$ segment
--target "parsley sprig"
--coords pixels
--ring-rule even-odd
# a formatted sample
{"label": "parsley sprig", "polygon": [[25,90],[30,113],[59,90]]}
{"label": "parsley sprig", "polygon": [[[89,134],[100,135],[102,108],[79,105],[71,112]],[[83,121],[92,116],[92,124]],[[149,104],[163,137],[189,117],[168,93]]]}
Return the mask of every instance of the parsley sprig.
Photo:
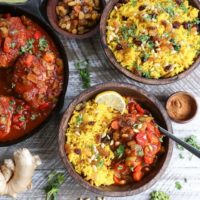
{"label": "parsley sprig", "polygon": [[46,200],[57,200],[57,197],[60,187],[64,182],[64,173],[60,172],[53,172],[48,175],[48,184],[44,189],[47,195],[46,198]]}
{"label": "parsley sprig", "polygon": [[89,88],[91,83],[90,77],[89,66],[89,61],[87,60],[83,61],[80,61],[76,63],[75,64],[76,69],[78,70],[80,75],[83,82],[83,88]]}

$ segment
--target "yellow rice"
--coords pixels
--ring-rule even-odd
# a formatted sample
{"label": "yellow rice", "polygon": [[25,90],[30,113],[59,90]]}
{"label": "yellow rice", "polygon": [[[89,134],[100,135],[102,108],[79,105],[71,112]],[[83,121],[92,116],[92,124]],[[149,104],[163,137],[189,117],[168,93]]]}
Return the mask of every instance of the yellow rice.
{"label": "yellow rice", "polygon": [[[80,111],[74,111],[72,116],[69,122],[69,126],[66,132],[67,140],[66,142],[70,149],[68,156],[69,160],[73,165],[77,173],[81,175],[88,181],[93,185],[99,186],[102,185],[110,185],[114,183],[113,178],[114,173],[111,167],[111,162],[114,157],[114,155],[110,148],[109,144],[106,144],[104,148],[109,155],[108,157],[103,156],[98,152],[98,148],[101,146],[101,142],[96,141],[97,134],[101,137],[106,137],[106,133],[111,122],[113,118],[115,118],[118,113],[112,109],[103,104],[97,104],[92,101],[88,101],[85,105],[84,109]],[[74,150],[78,148],[81,150],[81,155],[77,154]]]}
{"label": "yellow rice", "polygon": [[[173,0],[132,0],[118,8],[115,7],[111,13],[107,25],[107,43],[114,55],[117,61],[124,67],[132,72],[144,77],[156,79],[166,77],[172,77],[189,68],[193,63],[195,59],[199,54],[200,46],[200,36],[196,28],[191,26],[189,29],[185,29],[181,23],[186,22],[199,23],[198,14],[199,10],[189,5],[187,0],[183,0],[183,2],[180,6]],[[142,43],[142,45],[135,45],[132,38],[140,38],[141,35],[153,36],[157,31],[156,37],[158,37],[168,44],[173,43],[171,39],[179,46],[179,50],[167,48],[164,46],[157,44],[157,52],[149,46],[148,41]],[[125,39],[123,35],[123,30],[130,29],[131,25],[135,25],[135,32],[127,32],[128,38]],[[181,24],[179,28],[172,28],[172,24],[177,21]],[[122,45],[123,49],[117,50],[116,49],[119,40]],[[145,10],[139,11],[141,4],[146,6]],[[148,27],[156,27],[156,31],[152,31],[149,30]],[[167,22],[167,27],[162,24],[163,20]],[[151,16],[152,13],[156,13],[156,17]],[[146,55],[147,61],[142,60]]]}

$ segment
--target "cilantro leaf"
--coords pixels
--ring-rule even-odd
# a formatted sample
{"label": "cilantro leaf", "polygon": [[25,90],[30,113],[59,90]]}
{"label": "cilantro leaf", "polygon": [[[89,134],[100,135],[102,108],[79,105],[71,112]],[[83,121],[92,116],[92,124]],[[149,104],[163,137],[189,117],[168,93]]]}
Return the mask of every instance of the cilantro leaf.
{"label": "cilantro leaf", "polygon": [[21,47],[19,51],[20,55],[22,55],[27,52],[30,53],[32,53],[33,45],[35,41],[33,38],[31,39],[29,39],[25,45]]}
{"label": "cilantro leaf", "polygon": [[154,191],[150,193],[150,200],[170,200],[170,196],[166,193],[162,191]]}
{"label": "cilantro leaf", "polygon": [[123,156],[125,150],[125,146],[122,144],[117,148],[116,153],[119,159],[120,158]]}
{"label": "cilantro leaf", "polygon": [[182,188],[182,184],[181,186],[180,182],[176,181],[178,182],[175,182],[175,185],[176,189],[181,190]]}
{"label": "cilantro leaf", "polygon": [[48,42],[44,37],[39,39],[39,42],[38,46],[40,51],[43,51],[47,49],[49,45],[48,46]]}
{"label": "cilantro leaf", "polygon": [[80,126],[83,121],[83,117],[84,116],[80,115],[76,117],[76,125],[79,126]]}
{"label": "cilantro leaf", "polygon": [[48,184],[44,189],[47,195],[46,198],[46,200],[55,200],[57,199],[57,195],[59,191],[60,186],[64,183],[64,173],[58,172],[52,172],[52,173],[48,175]]}

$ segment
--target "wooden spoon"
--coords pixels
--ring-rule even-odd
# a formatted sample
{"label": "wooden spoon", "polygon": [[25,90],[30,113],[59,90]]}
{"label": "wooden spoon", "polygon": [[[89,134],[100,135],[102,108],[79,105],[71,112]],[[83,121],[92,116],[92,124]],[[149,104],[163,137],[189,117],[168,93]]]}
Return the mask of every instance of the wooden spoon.
{"label": "wooden spoon", "polygon": [[178,138],[171,133],[166,130],[158,125],[159,130],[165,135],[180,145],[196,156],[199,158],[200,158],[200,151],[195,148],[187,143]]}

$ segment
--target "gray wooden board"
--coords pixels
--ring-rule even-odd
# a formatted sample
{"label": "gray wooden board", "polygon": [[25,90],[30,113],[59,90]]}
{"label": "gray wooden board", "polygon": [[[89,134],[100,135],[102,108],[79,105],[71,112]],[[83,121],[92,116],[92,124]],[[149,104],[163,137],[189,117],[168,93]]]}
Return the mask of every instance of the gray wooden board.
{"label": "gray wooden board", "polygon": [[[78,72],[75,68],[74,63],[80,60],[88,59],[90,62],[91,84],[94,85],[101,83],[110,81],[121,82],[127,82],[143,88],[156,96],[163,104],[168,96],[174,92],[182,90],[190,92],[196,97],[198,102],[200,102],[200,87],[199,83],[200,79],[200,68],[196,69],[193,73],[183,80],[170,85],[160,86],[150,86],[137,83],[125,77],[112,67],[105,56],[100,43],[99,34],[91,39],[80,41],[71,40],[61,37],[67,53],[69,61],[70,74],[69,83],[63,110],[67,107],[71,100],[83,90],[81,86],[82,84]],[[0,163],[6,158],[12,157],[13,153],[16,149],[24,147],[29,148],[33,154],[38,154],[41,158],[43,163],[36,171],[33,178],[33,188],[25,193],[19,195],[17,199],[22,200],[45,199],[45,194],[43,189],[47,182],[47,177],[49,173],[55,170],[65,172],[66,179],[59,193],[59,200],[75,200],[81,197],[95,199],[97,195],[86,190],[75,182],[68,174],[65,170],[58,153],[57,134],[58,136],[58,127],[60,120],[61,114],[57,116],[54,116],[45,128],[37,134],[29,139],[19,144],[8,147],[0,148]],[[184,159],[180,159],[179,156],[180,151],[174,148],[173,156],[170,164],[167,170],[159,181],[150,189],[143,193],[133,197],[119,198],[107,198],[105,199],[136,200],[149,200],[149,193],[154,190],[163,190],[170,194],[172,200],[200,200],[200,160],[194,157],[190,161],[190,153],[183,151]],[[183,138],[194,133],[197,136],[200,142],[200,113],[199,111],[196,117],[191,123],[183,125],[173,123],[173,127],[175,135]],[[180,191],[175,188],[175,181],[179,181],[183,187]],[[11,198],[4,197],[0,197],[0,200],[6,200]],[[184,182],[184,178],[187,178],[187,183]]]}

